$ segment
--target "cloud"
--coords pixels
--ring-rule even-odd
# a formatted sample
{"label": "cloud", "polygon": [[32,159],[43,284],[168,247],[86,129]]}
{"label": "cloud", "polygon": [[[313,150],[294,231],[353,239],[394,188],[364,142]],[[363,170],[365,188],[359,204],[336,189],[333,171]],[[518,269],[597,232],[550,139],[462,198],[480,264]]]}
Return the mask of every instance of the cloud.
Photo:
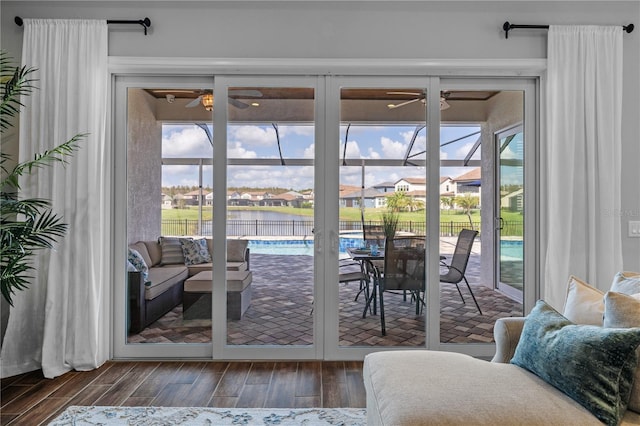
{"label": "cloud", "polygon": [[293,135],[304,136],[309,136],[313,138],[315,135],[315,127],[312,125],[297,125],[293,126],[287,125],[280,125],[278,127],[281,138]]}
{"label": "cloud", "polygon": [[315,143],[314,145],[313,143],[303,150],[303,158],[315,158]]}
{"label": "cloud", "polygon": [[[360,149],[357,141],[348,141],[346,148],[346,159],[357,159],[362,158]],[[340,158],[343,158],[344,148],[344,143],[340,143],[340,155],[339,153]]]}
{"label": "cloud", "polygon": [[232,142],[228,148],[227,154],[228,158],[258,158],[257,152],[248,150],[243,147],[241,143],[236,141],[237,142]]}
{"label": "cloud", "polygon": [[252,126],[246,125],[248,126],[230,126],[228,132],[228,137],[229,141],[239,142],[244,145],[260,147],[268,147],[277,145],[277,140],[275,130],[270,127]]}
{"label": "cloud", "polygon": [[200,128],[194,125],[182,125],[178,126],[168,125],[163,125],[162,152],[163,157],[183,158],[186,157],[202,157],[209,158],[212,154],[212,147],[204,131]]}
{"label": "cloud", "polygon": [[[459,159],[465,159],[468,154],[473,147],[475,143],[476,142],[468,142],[470,143],[465,143],[465,144],[456,149],[454,158]],[[475,160],[479,160],[481,151],[480,147],[479,147],[471,158]]]}
{"label": "cloud", "polygon": [[381,137],[380,141],[384,158],[404,158],[407,148],[408,144],[396,141],[386,137]]}

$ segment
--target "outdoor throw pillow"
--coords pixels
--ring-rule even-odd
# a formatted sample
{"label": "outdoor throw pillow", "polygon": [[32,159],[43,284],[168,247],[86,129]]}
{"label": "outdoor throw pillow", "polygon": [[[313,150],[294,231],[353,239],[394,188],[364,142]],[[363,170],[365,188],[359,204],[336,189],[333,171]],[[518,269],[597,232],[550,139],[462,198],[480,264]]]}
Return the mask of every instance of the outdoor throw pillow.
{"label": "outdoor throw pillow", "polygon": [[162,252],[161,265],[176,264],[183,264],[184,266],[185,262],[182,250],[182,245],[179,238],[175,237],[160,237],[159,240],[161,246]]}
{"label": "outdoor throw pillow", "polygon": [[588,284],[575,276],[570,276],[567,286],[567,295],[564,306],[562,315],[575,324],[585,324],[602,326],[603,321],[604,303],[603,299],[604,293]]}
{"label": "outdoor throw pillow", "polygon": [[612,291],[629,295],[640,293],[640,273],[634,272],[618,272],[614,277],[612,285],[610,289]]}
{"label": "outdoor throw pillow", "polygon": [[601,421],[608,425],[617,425],[626,411],[637,361],[636,349],[640,343],[640,328],[618,329],[605,328],[589,325],[576,325],[561,315],[541,299],[526,318],[521,337],[517,346],[511,363],[527,369],[566,394],[588,410]]}
{"label": "outdoor throw pillow", "polygon": [[186,265],[193,265],[212,262],[212,261],[208,248],[207,243],[205,239],[201,239],[181,238],[180,241],[182,245],[182,251]]}
{"label": "outdoor throw pillow", "polygon": [[145,283],[149,281],[148,272],[148,267],[143,258],[141,254],[137,251],[133,249],[129,248],[128,251],[128,261],[133,267],[136,271],[141,272]]}
{"label": "outdoor throw pillow", "polygon": [[248,245],[248,240],[237,240],[227,240],[227,262],[245,262],[245,252]]}
{"label": "outdoor throw pillow", "polygon": [[[604,327],[624,328],[635,327],[640,327],[640,294],[628,295],[611,291],[606,293],[605,298],[605,306]],[[636,369],[635,374],[635,378],[630,396],[628,408],[636,412],[640,412],[640,364]]]}

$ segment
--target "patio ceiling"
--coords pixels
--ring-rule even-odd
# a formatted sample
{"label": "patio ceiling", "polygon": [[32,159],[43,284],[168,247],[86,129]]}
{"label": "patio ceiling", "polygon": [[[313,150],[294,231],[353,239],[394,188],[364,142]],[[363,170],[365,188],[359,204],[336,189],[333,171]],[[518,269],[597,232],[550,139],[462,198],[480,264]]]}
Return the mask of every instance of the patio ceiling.
{"label": "patio ceiling", "polygon": [[[341,121],[345,123],[378,124],[392,123],[416,124],[424,121],[424,104],[418,101],[396,108],[389,108],[389,104],[399,104],[421,97],[422,90],[414,88],[341,89]],[[233,96],[248,105],[256,101],[258,105],[240,109],[229,105],[229,119],[234,122],[253,123],[308,123],[313,121],[314,113],[313,106],[314,90],[310,88],[286,88],[242,87],[229,90],[259,91],[263,96]],[[144,90],[155,100],[158,121],[211,121],[211,112],[206,110],[201,104],[190,108],[186,106],[203,93],[212,91],[201,90],[148,88]],[[445,96],[451,107],[442,111],[442,121],[448,123],[465,123],[485,121],[489,101],[500,92],[487,90],[475,91],[446,90]],[[169,103],[167,95],[174,98]]]}

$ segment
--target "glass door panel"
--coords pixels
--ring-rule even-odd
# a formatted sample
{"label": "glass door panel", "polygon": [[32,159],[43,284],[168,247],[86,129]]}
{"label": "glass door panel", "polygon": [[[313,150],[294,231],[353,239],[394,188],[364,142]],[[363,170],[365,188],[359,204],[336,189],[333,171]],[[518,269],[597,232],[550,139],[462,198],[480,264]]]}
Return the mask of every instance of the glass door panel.
{"label": "glass door panel", "polygon": [[[498,318],[523,315],[522,295],[519,299],[500,287],[494,286],[495,252],[500,250],[500,237],[495,237],[493,227],[496,208],[493,201],[493,189],[502,186],[499,177],[501,172],[493,173],[503,168],[498,156],[494,156],[493,136],[498,130],[523,121],[524,107],[524,92],[492,88],[480,90],[457,89],[452,85],[441,94],[448,104],[441,110],[440,145],[441,170],[440,175],[440,342],[446,344],[493,343],[493,325]],[[518,224],[522,230],[522,216]]]}
{"label": "glass door panel", "polygon": [[[343,348],[397,346],[424,347],[426,342],[424,290],[425,231],[426,185],[425,172],[426,146],[425,117],[426,91],[419,87],[382,87],[365,88],[343,87],[340,91],[340,132],[338,285],[339,289],[339,346]],[[419,258],[403,262],[392,262],[394,249],[411,240],[398,240],[388,237],[395,234],[395,238],[404,237],[421,238]],[[418,279],[402,281],[413,284],[402,291],[390,277],[409,269]],[[388,272],[392,264],[397,274]],[[388,290],[380,293],[382,287]]]}
{"label": "glass door panel", "polygon": [[185,258],[183,246],[206,237],[210,238],[211,207],[207,207],[206,198],[212,187],[211,162],[212,151],[211,128],[211,112],[200,102],[207,89],[189,89],[166,86],[151,86],[144,88],[127,88],[127,259],[127,345],[184,345],[205,344],[210,346],[212,339],[211,319],[204,320],[190,316],[183,302],[184,281],[196,274],[194,267],[211,269],[211,260],[207,248],[195,266]]}
{"label": "glass door panel", "polygon": [[497,197],[499,209],[499,225],[497,231],[499,244],[496,245],[497,253],[497,288],[507,294],[518,300],[522,300],[524,285],[524,238],[523,227],[525,211],[524,200],[524,140],[522,126],[518,127],[496,134],[496,145],[499,166],[497,170],[498,176]]}
{"label": "glass door panel", "polygon": [[[215,199],[226,203],[227,275],[227,317],[226,344],[235,347],[302,347],[311,348],[314,343],[314,225],[315,89],[310,87],[278,87],[261,85],[257,86],[233,86],[228,88],[228,101],[226,195]],[[240,261],[234,248],[246,246],[249,254],[245,265],[235,270],[233,263]]]}

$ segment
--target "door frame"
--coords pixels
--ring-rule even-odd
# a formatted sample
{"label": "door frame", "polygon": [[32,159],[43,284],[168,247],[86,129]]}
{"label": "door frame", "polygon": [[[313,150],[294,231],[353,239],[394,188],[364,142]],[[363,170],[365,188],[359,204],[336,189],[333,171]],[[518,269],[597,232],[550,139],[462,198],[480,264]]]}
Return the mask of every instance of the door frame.
{"label": "door frame", "polygon": [[[529,193],[525,201],[528,206],[537,206],[539,186],[537,181],[538,149],[538,137],[544,128],[539,115],[540,96],[544,94],[544,75],[547,63],[544,59],[432,60],[415,59],[401,60],[289,59],[243,59],[175,58],[153,57],[147,58],[109,57],[112,104],[110,121],[115,169],[112,185],[112,207],[110,212],[114,225],[114,237],[112,243],[114,285],[109,304],[110,310],[114,312],[114,322],[110,325],[111,337],[111,354],[114,359],[140,358],[147,359],[171,358],[218,359],[252,356],[248,353],[212,349],[213,345],[162,345],[132,350],[131,345],[124,344],[117,331],[125,328],[124,308],[117,302],[123,300],[126,264],[126,199],[126,175],[119,168],[126,164],[126,108],[122,108],[118,101],[123,95],[121,87],[122,79],[147,86],[152,78],[174,87],[195,88],[203,87],[203,83],[190,83],[214,78],[246,76],[312,76],[317,79],[317,98],[324,95],[335,76],[366,76],[383,79],[393,75],[405,78],[420,77],[428,80],[428,110],[434,112],[427,118],[429,146],[439,139],[439,131],[432,123],[439,123],[439,97],[434,96],[449,79],[461,88],[472,75],[474,82],[470,87],[482,87],[482,81],[500,80],[508,84],[509,78],[528,79],[530,87],[526,98],[525,121],[536,125],[525,127],[525,137],[536,144],[527,144],[527,156],[535,167],[528,167],[525,178],[528,182]],[[525,232],[537,237],[529,239],[525,246],[525,279],[536,284],[539,269],[538,240],[538,211],[525,219]],[[439,329],[430,335],[427,345],[428,349],[449,350],[480,356],[490,356],[494,350],[493,345],[463,345],[439,344]],[[316,114],[321,113],[325,119],[324,126],[316,121],[316,157],[320,153],[317,141],[334,136],[340,127],[329,129],[329,122],[339,122],[339,114],[325,102],[321,112],[316,107]],[[361,359],[367,353],[380,348],[346,351],[314,345],[314,353],[308,355],[317,359]],[[334,217],[328,214],[322,223],[318,223],[321,234],[317,240],[320,247],[330,247],[337,235],[330,235],[324,230],[337,229],[337,213]],[[439,147],[436,155],[430,155],[427,167],[428,191],[437,191],[437,177],[439,173]],[[439,314],[439,303],[436,286],[430,286],[428,327],[432,327]],[[329,254],[327,263],[316,265],[316,281],[327,282],[337,277],[337,271],[332,271],[328,265],[334,257]],[[315,193],[330,204],[329,190],[337,188],[337,173],[329,175],[323,194]],[[317,310],[329,315],[332,310],[322,305],[332,294],[323,290],[316,294]],[[531,287],[524,297],[525,314],[531,309],[539,289]],[[323,327],[315,320],[314,333],[325,342],[332,337],[329,327]],[[282,359],[287,355],[277,350],[260,352],[260,359]],[[439,280],[435,277],[436,257],[429,255],[428,267],[431,271],[427,279],[433,282]],[[224,120],[225,108],[215,108],[214,123]],[[432,202],[426,213],[432,217],[440,210]],[[432,235],[438,230],[436,221],[431,221],[428,230]],[[317,158],[332,158],[331,147]],[[435,244],[429,244],[428,250],[437,251]],[[316,292],[325,286],[316,284]]]}

